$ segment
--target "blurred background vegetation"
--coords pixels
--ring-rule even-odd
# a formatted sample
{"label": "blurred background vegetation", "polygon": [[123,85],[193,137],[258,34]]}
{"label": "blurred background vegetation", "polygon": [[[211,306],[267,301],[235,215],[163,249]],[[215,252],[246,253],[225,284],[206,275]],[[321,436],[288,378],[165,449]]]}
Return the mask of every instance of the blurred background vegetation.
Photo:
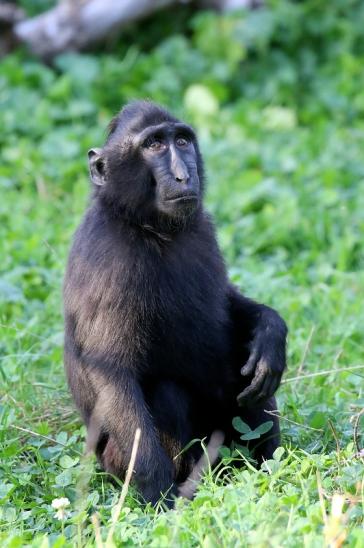
{"label": "blurred background vegetation", "polygon": [[[363,546],[363,465],[358,453],[364,442],[360,432],[353,436],[353,421],[364,405],[363,385],[364,265],[364,3],[358,0],[268,0],[258,9],[220,14],[195,10],[189,5],[166,10],[129,27],[118,36],[86,53],[63,53],[47,65],[20,47],[0,60],[0,378],[0,538],[3,546],[93,546],[95,533],[89,517],[97,510],[103,535],[109,529],[118,491],[99,470],[89,472],[79,453],[83,450],[84,430],[70,400],[63,373],[61,288],[63,271],[71,237],[87,202],[89,187],[86,160],[87,148],[102,145],[107,123],[123,104],[133,98],[151,98],[194,125],[199,135],[207,169],[207,208],[213,213],[231,278],[250,296],[277,308],[289,324],[289,369],[279,394],[285,450],[265,471],[231,470],[232,482],[225,487],[209,475],[193,503],[174,512],[156,514],[151,509],[143,510],[130,493],[115,531],[115,545],[182,546],[321,546],[332,541],[333,545]],[[66,497],[71,501],[67,521],[57,521],[50,503],[57,497]],[[48,0],[21,0],[30,16],[50,7]],[[339,493],[344,506],[337,515],[331,511],[332,494]]]}

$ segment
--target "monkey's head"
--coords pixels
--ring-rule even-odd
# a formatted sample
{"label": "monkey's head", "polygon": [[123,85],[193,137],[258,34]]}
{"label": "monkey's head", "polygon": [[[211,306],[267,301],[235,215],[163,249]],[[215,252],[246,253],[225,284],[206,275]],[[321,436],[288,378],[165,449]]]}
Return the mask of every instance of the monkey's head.
{"label": "monkey's head", "polygon": [[91,149],[88,154],[91,179],[95,187],[95,195],[109,205],[116,214],[123,215],[137,223],[168,224],[174,225],[185,224],[201,207],[203,177],[203,166],[196,137],[192,128],[176,119],[158,105],[145,101],[136,101],[125,106],[109,125],[109,134],[103,149]]}

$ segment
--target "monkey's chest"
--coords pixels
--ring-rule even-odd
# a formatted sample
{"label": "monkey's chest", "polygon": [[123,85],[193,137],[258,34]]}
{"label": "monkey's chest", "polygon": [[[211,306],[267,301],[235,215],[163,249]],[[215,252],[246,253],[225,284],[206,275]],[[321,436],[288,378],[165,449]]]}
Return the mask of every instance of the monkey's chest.
{"label": "monkey's chest", "polygon": [[165,290],[152,317],[149,327],[151,335],[146,349],[146,367],[154,375],[193,385],[200,390],[207,384],[210,394],[214,388],[217,393],[223,388],[224,384],[230,382],[229,368],[231,348],[229,324],[224,299],[214,288],[181,284],[180,288],[175,286],[172,291]]}

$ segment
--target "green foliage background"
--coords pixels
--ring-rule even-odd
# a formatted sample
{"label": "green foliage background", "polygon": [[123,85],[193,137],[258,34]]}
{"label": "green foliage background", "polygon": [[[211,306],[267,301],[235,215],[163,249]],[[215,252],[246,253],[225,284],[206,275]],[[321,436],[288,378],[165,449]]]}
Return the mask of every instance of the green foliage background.
{"label": "green foliage background", "polygon": [[[332,494],[341,493],[346,500],[339,526],[348,546],[363,547],[363,465],[354,445],[352,417],[364,407],[363,366],[364,282],[363,230],[364,226],[364,4],[358,0],[307,1],[269,0],[264,9],[223,16],[204,12],[192,17],[190,9],[166,13],[127,31],[122,38],[91,54],[63,54],[50,69],[20,50],[0,61],[0,298],[1,302],[0,377],[0,539],[2,546],[93,546],[96,538],[89,516],[98,511],[103,536],[111,528],[112,510],[120,492],[99,470],[82,459],[84,430],[68,396],[62,365],[61,281],[70,239],[87,202],[88,180],[85,157],[88,147],[102,145],[108,119],[130,98],[148,97],[165,105],[197,127],[206,162],[208,178],[207,206],[216,219],[219,238],[232,278],[248,295],[278,308],[290,327],[288,378],[309,375],[284,384],[279,393],[285,449],[261,471],[231,469],[231,483],[224,485],[209,474],[192,503],[165,514],[141,508],[130,492],[115,530],[114,541],[117,546],[319,546],[335,535],[334,519],[330,515]],[[52,499],[65,496],[72,502],[65,523],[55,520]],[[22,2],[34,12],[49,2]],[[343,371],[308,376],[337,368]],[[324,530],[323,506],[328,516]],[[361,446],[360,428],[356,442]]]}

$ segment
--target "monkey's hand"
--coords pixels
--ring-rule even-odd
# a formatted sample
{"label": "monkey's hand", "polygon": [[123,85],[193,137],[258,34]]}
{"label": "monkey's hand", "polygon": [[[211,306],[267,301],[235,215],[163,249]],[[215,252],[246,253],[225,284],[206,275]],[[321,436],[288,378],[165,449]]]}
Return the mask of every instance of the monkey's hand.
{"label": "monkey's hand", "polygon": [[287,327],[276,311],[264,306],[261,312],[253,333],[253,337],[250,344],[250,355],[248,360],[241,370],[241,375],[250,380],[250,384],[237,396],[237,401],[240,406],[249,406],[253,404],[260,403],[269,398],[274,394],[280,383],[283,372],[286,366],[286,343]]}

